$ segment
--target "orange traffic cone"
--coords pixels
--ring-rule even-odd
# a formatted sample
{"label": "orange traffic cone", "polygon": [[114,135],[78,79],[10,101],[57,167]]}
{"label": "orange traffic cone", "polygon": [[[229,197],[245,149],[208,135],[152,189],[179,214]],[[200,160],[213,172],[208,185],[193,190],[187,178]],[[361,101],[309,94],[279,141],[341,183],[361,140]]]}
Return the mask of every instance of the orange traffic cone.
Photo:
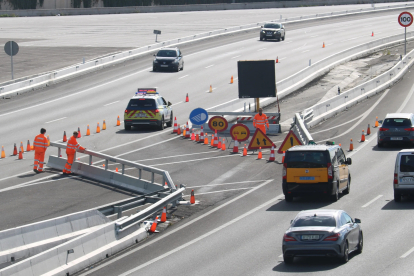
{"label": "orange traffic cone", "polygon": [[15,142],[14,145],[13,156],[16,156],[18,154],[16,144]]}
{"label": "orange traffic cone", "polygon": [[364,130],[362,130],[362,133],[360,142],[365,142],[365,139]]}
{"label": "orange traffic cone", "polygon": [[214,140],[214,134],[212,134],[211,141],[211,145],[210,143],[211,147],[214,147],[214,142],[215,138]]}
{"label": "orange traffic cone", "polygon": [[207,145],[209,144],[208,136],[206,133],[204,140],[204,144]]}
{"label": "orange traffic cone", "polygon": [[118,168],[117,166],[115,171],[118,172]]}
{"label": "orange traffic cone", "polygon": [[222,147],[221,145],[221,150],[224,151],[226,150],[226,145],[224,140],[225,140],[223,137]]}
{"label": "orange traffic cone", "polygon": [[213,92],[212,85],[210,85],[209,93],[212,93]]}
{"label": "orange traffic cone", "polygon": [[104,119],[103,122],[102,130],[106,130],[106,123]]}
{"label": "orange traffic cone", "polygon": [[374,36],[374,32],[372,30],[372,36],[371,34],[372,38]]}
{"label": "orange traffic cone", "polygon": [[274,63],[279,63],[278,58],[278,57],[277,55],[276,62]]}
{"label": "orange traffic cone", "polygon": [[195,204],[195,201],[194,190],[192,190],[191,193],[190,203],[193,204]]}
{"label": "orange traffic cone", "polygon": [[90,134],[89,124],[88,126],[87,124],[86,136],[89,136]]}
{"label": "orange traffic cone", "polygon": [[190,138],[190,132],[188,124],[188,123],[187,121],[186,130],[185,135],[184,133],[185,138]]}
{"label": "orange traffic cone", "polygon": [[99,122],[97,124],[96,133],[100,133],[100,129]]}
{"label": "orange traffic cone", "polygon": [[27,143],[27,147],[26,151],[28,152],[31,151],[30,141],[28,139]]}
{"label": "orange traffic cone", "polygon": [[153,222],[150,228],[149,232],[153,233],[157,231],[156,230],[158,220],[158,216],[156,216],[156,218]]}
{"label": "orange traffic cone", "polygon": [[238,153],[239,151],[239,147],[238,149],[239,144],[237,139],[237,135],[236,134],[235,139],[234,145],[232,153]]}
{"label": "orange traffic cone", "polygon": [[282,162],[283,164],[285,160],[285,151],[283,151]]}
{"label": "orange traffic cone", "polygon": [[259,147],[258,159],[262,159],[262,154],[261,147]]}
{"label": "orange traffic cone", "polygon": [[189,102],[189,100],[188,93],[187,93],[185,102]]}
{"label": "orange traffic cone", "polygon": [[231,76],[230,84],[233,84],[233,76]]}
{"label": "orange traffic cone", "polygon": [[354,147],[353,146],[353,141],[354,140],[350,139],[350,144],[349,151],[353,151]]}
{"label": "orange traffic cone", "polygon": [[272,145],[270,156],[268,161],[270,162],[275,161],[275,158],[274,145]]}
{"label": "orange traffic cone", "polygon": [[6,157],[5,153],[4,146],[2,146],[1,157],[1,158],[5,158]]}
{"label": "orange traffic cone", "polygon": [[195,139],[196,142],[200,142],[200,137],[198,133],[197,132]]}
{"label": "orange traffic cone", "polygon": [[49,147],[50,145],[50,140],[49,135],[47,135],[48,145]]}
{"label": "orange traffic cone", "polygon": [[177,133],[178,129],[177,120],[175,116],[174,123],[173,133]]}
{"label": "orange traffic cone", "polygon": [[222,145],[222,144],[218,137],[216,137],[218,140],[217,148],[220,149],[221,149]]}
{"label": "orange traffic cone", "polygon": [[81,138],[81,132],[79,126],[78,128],[78,134],[77,138]]}
{"label": "orange traffic cone", "polygon": [[243,156],[247,156],[247,152],[246,143],[244,146],[243,152]]}
{"label": "orange traffic cone", "polygon": [[370,124],[368,124],[367,133],[367,135],[370,135],[371,133],[370,128]]}
{"label": "orange traffic cone", "polygon": [[203,126],[201,126],[200,140],[199,141],[200,143],[204,142],[205,139],[204,136]]}
{"label": "orange traffic cone", "polygon": [[23,159],[23,152],[21,148],[20,149],[18,158],[19,160]]}
{"label": "orange traffic cone", "polygon": [[67,142],[66,130],[65,132],[64,130],[63,138],[63,142]]}
{"label": "orange traffic cone", "polygon": [[116,125],[119,126],[120,126],[121,122],[120,124],[120,119],[118,114],[117,121]]}
{"label": "orange traffic cone", "polygon": [[323,41],[323,45],[322,48],[325,48],[325,43]]}
{"label": "orange traffic cone", "polygon": [[177,125],[177,135],[181,135],[181,130],[180,125]]}
{"label": "orange traffic cone", "polygon": [[376,115],[375,127],[374,125],[375,128],[379,127],[378,118]]}
{"label": "orange traffic cone", "polygon": [[160,222],[166,222],[167,220],[167,216],[166,207],[163,207],[163,211],[161,215],[161,219]]}
{"label": "orange traffic cone", "polygon": [[195,139],[195,135],[192,128],[191,131],[191,140],[194,141],[195,141],[196,137]]}
{"label": "orange traffic cone", "polygon": [[23,144],[21,141],[20,147],[20,151],[24,152],[24,149]]}
{"label": "orange traffic cone", "polygon": [[32,144],[31,146],[31,150],[33,151],[34,150],[34,146]]}

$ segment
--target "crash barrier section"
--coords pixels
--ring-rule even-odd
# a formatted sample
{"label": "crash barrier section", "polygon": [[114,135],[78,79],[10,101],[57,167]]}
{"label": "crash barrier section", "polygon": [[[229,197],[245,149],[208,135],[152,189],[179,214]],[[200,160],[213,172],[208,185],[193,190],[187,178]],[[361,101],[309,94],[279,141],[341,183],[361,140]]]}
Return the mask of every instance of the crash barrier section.
{"label": "crash barrier section", "polygon": [[374,78],[368,81],[342,93],[328,100],[324,101],[304,110],[303,114],[310,114],[312,119],[308,124],[309,128],[335,115],[351,106],[352,106],[384,90],[400,80],[413,64],[414,58],[414,49],[405,56],[394,66],[389,70]]}
{"label": "crash barrier section", "polygon": [[[168,172],[163,170],[147,166],[119,158],[96,152],[90,150],[86,150],[81,153],[89,156],[88,164],[78,161],[75,154],[75,160],[72,166],[72,172],[83,176],[88,177],[118,188],[141,194],[145,194],[162,190],[165,182],[169,186],[167,187],[174,191],[177,189],[172,180]],[[62,149],[66,149],[66,145],[58,143],[51,142],[49,146],[58,148],[58,156],[50,155],[47,166],[62,171],[66,163],[66,158],[62,158],[61,151]],[[119,163],[122,167],[121,172],[111,171],[108,168],[109,162]],[[138,178],[125,174],[125,166],[137,169],[138,171]],[[92,160],[93,157],[105,160],[104,167],[93,165]],[[143,179],[142,175],[143,171],[149,172],[151,176],[151,180]],[[159,184],[154,182],[156,174],[163,181]]]}
{"label": "crash barrier section", "polygon": [[295,134],[301,141],[303,145],[314,144],[316,143],[314,141],[306,126],[304,119],[301,114],[297,113],[295,113],[295,115],[293,119],[294,120],[294,124],[293,124],[291,129]]}
{"label": "crash barrier section", "polygon": [[[13,83],[7,82],[0,88],[0,97],[4,98],[11,95],[16,95],[27,92],[75,77],[80,74],[84,74],[123,62],[127,60],[136,58],[141,55],[169,46],[178,45],[184,43],[192,42],[211,37],[233,33],[258,28],[266,22],[256,23],[222,29],[198,34],[185,37],[162,42],[118,53],[109,54],[86,62],[76,64],[65,68],[40,75],[30,76],[14,81]],[[334,12],[288,18],[282,20],[278,19],[272,21],[280,21],[285,24],[289,24],[312,20],[322,20],[330,17],[345,16],[353,14],[365,13],[406,8],[414,6],[414,4],[402,4],[383,8],[377,8],[373,7],[365,9],[360,9]]]}
{"label": "crash barrier section", "polygon": [[[105,221],[79,236],[36,255],[0,270],[0,276],[19,275],[71,275],[108,257],[126,248],[147,238],[149,227],[153,221],[144,221],[149,217],[155,217],[166,207],[170,205],[174,206],[180,203],[183,197],[182,193],[185,189],[185,185],[181,185],[181,187],[169,194],[155,193],[148,195],[134,198],[140,200],[145,198],[146,202],[143,204],[152,203],[152,205],[134,215],[127,217],[123,217],[111,222],[107,219]],[[126,206],[126,208],[135,208],[136,206],[128,205],[135,199],[127,199],[116,203],[101,207],[97,209],[108,214],[113,214],[116,210],[116,206]],[[96,209],[95,213],[100,213]]]}
{"label": "crash barrier section", "polygon": [[108,223],[110,220],[97,210],[87,210],[56,218],[30,224],[6,230],[0,231],[0,264],[4,266],[29,257],[33,256],[83,234],[94,229],[98,226]]}

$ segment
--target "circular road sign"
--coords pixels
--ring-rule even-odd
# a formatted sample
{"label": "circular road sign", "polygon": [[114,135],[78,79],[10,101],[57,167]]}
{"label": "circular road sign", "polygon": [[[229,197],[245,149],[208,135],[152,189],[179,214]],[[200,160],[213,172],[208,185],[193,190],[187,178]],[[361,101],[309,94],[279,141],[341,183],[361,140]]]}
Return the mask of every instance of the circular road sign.
{"label": "circular road sign", "polygon": [[12,56],[16,56],[19,51],[19,47],[17,43],[13,41],[9,41],[5,44],[4,49],[7,55]]}
{"label": "circular road sign", "polygon": [[250,131],[248,127],[246,125],[242,124],[236,124],[232,126],[230,130],[230,134],[234,141],[236,138],[237,135],[237,140],[240,142],[248,140],[250,135]]}
{"label": "circular road sign", "polygon": [[207,122],[208,118],[208,112],[204,109],[200,108],[196,108],[190,113],[189,118],[192,124],[197,125],[202,125]]}
{"label": "circular road sign", "polygon": [[413,22],[413,15],[409,12],[403,12],[399,15],[398,20],[399,24],[403,27],[409,27]]}
{"label": "circular road sign", "polygon": [[210,129],[214,131],[221,132],[227,129],[228,128],[228,124],[227,120],[223,117],[219,116],[214,116],[209,120],[209,124],[208,124]]}

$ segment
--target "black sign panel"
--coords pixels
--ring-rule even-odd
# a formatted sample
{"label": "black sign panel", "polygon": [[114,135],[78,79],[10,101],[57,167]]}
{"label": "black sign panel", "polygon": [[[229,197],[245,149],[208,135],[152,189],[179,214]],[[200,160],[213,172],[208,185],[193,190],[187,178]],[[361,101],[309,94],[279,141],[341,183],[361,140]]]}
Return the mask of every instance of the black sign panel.
{"label": "black sign panel", "polygon": [[238,74],[239,94],[239,98],[259,98],[276,97],[276,83],[275,64],[275,60],[259,60],[255,61],[238,61]]}
{"label": "black sign panel", "polygon": [[19,47],[17,43],[13,41],[9,41],[5,44],[4,49],[7,55],[12,56],[16,56],[19,51]]}

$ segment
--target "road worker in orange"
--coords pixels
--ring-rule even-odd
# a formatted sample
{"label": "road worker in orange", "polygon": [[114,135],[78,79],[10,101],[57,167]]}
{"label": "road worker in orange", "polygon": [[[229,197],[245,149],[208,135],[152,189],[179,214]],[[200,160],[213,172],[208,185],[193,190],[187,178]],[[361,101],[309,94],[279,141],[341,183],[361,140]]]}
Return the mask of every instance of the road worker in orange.
{"label": "road worker in orange", "polygon": [[34,142],[33,144],[35,153],[34,154],[34,166],[33,170],[35,173],[39,173],[43,171],[44,159],[45,153],[48,146],[48,142],[47,138],[44,134],[46,133],[46,129],[42,128],[41,127],[40,133],[35,137]]}
{"label": "road worker in orange", "polygon": [[82,151],[86,149],[80,146],[76,139],[78,137],[78,133],[79,132],[75,131],[73,132],[73,136],[71,136],[67,143],[66,153],[68,158],[64,168],[63,171],[64,174],[70,174],[72,173],[71,169],[74,161],[76,150],[78,150]]}
{"label": "road worker in orange", "polygon": [[266,126],[268,130],[269,129],[269,125],[267,117],[263,112],[262,108],[259,108],[259,113],[254,116],[253,121],[253,125],[255,128],[259,128],[265,135],[266,133]]}

